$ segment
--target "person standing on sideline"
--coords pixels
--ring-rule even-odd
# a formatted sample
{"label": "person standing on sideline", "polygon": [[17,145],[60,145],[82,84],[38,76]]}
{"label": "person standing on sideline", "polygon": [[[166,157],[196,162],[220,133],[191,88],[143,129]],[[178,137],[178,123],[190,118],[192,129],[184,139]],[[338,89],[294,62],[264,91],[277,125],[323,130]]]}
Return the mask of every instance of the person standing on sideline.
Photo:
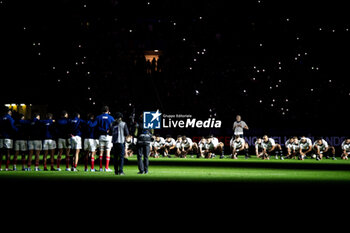
{"label": "person standing on sideline", "polygon": [[118,175],[125,175],[123,171],[124,160],[125,150],[125,139],[129,134],[128,128],[126,123],[122,121],[123,115],[122,113],[118,112],[117,112],[115,118],[116,116],[116,121],[112,123],[112,137],[114,156],[114,164],[115,174]]}
{"label": "person standing on sideline", "polygon": [[248,126],[247,125],[244,121],[241,120],[241,116],[239,115],[237,115],[236,118],[236,120],[233,125],[234,136],[239,136],[243,138],[244,130],[245,128],[245,130],[249,130]]}
{"label": "person standing on sideline", "polygon": [[137,157],[138,167],[139,171],[138,174],[147,174],[148,172],[149,161],[150,145],[152,141],[152,137],[153,129],[144,129],[143,120],[143,115],[141,115],[139,119],[136,123],[134,136],[137,137]]}

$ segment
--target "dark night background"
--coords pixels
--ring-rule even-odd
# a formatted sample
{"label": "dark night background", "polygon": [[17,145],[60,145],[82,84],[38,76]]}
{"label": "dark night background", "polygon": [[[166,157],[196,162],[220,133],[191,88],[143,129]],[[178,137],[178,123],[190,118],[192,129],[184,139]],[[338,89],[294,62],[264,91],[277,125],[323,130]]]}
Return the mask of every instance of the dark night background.
{"label": "dark night background", "polygon": [[[327,4],[309,0],[307,4],[302,1],[187,1],[183,0],[145,1],[102,0],[68,1],[18,1],[0,0],[0,52],[1,104],[9,103],[48,104],[48,110],[57,113],[63,109],[85,113],[99,110],[103,104],[110,105],[112,112],[121,111],[129,115],[134,105],[136,112],[159,109],[164,113],[174,113],[191,114],[205,120],[211,115],[224,121],[224,129],[231,128],[235,115],[240,114],[252,129],[301,129],[305,132],[326,132],[323,134],[346,135],[349,129],[347,108],[350,99],[349,80],[349,33],[350,23],[347,17],[345,2],[332,1]],[[163,52],[156,71],[144,61],[144,51],[157,50]]]}

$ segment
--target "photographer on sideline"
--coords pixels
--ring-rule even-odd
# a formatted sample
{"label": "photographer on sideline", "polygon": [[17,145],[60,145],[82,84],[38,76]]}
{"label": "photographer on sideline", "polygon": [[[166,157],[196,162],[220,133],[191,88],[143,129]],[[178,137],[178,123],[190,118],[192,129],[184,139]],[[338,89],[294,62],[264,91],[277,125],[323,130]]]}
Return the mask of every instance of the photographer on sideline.
{"label": "photographer on sideline", "polygon": [[[147,174],[148,172],[149,161],[150,145],[153,139],[152,137],[153,131],[153,129],[144,129],[143,120],[143,115],[141,114],[139,119],[136,123],[134,136],[137,137],[137,158],[139,171],[138,174]],[[142,159],[143,156],[143,161]]]}

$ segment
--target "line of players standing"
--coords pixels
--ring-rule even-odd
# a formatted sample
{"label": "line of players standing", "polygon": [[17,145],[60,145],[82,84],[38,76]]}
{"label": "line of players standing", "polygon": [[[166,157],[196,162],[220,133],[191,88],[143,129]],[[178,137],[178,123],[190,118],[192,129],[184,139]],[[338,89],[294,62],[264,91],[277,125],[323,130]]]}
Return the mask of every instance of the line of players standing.
{"label": "line of players standing", "polygon": [[[109,168],[110,152],[113,145],[111,132],[108,131],[115,120],[109,113],[109,108],[105,105],[102,110],[102,114],[96,117],[90,113],[87,120],[82,120],[79,113],[75,113],[71,119],[68,118],[68,113],[63,111],[60,118],[56,120],[53,119],[53,115],[48,113],[45,120],[40,120],[40,114],[34,114],[33,120],[25,120],[23,115],[20,120],[16,121],[12,118],[12,112],[10,108],[0,120],[0,171],[3,155],[6,155],[6,170],[9,170],[10,156],[14,148],[13,169],[16,170],[17,161],[18,155],[21,155],[22,163],[22,170],[31,171],[32,158],[35,154],[35,171],[39,171],[39,154],[43,151],[43,158],[44,170],[48,170],[47,165],[47,157],[50,153],[51,170],[56,170],[60,171],[60,164],[63,153],[65,153],[67,171],[76,171],[80,151],[82,148],[82,138],[84,138],[84,150],[86,153],[84,158],[85,164],[85,170],[87,170],[88,158],[91,157],[91,171],[95,171],[94,166],[94,160],[97,148],[99,148],[100,154],[100,171],[103,171],[102,164],[102,159],[105,151],[106,160],[105,171],[109,172],[113,171]],[[70,150],[74,150],[72,167],[70,168]],[[56,147],[58,151],[56,163],[57,168],[54,168],[54,158]]]}

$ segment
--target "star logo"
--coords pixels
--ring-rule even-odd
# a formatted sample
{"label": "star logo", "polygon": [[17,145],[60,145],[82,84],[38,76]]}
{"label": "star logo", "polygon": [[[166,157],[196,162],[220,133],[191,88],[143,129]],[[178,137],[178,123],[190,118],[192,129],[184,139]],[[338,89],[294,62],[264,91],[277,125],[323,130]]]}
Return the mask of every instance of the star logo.
{"label": "star logo", "polygon": [[161,127],[161,117],[162,113],[159,112],[159,110],[155,111],[151,111],[145,112],[143,114],[143,125],[145,129],[160,129]]}
{"label": "star logo", "polygon": [[155,120],[159,121],[159,117],[161,116],[161,112],[160,114],[158,109],[155,113],[151,113],[151,114],[153,117],[151,121],[152,122]]}

